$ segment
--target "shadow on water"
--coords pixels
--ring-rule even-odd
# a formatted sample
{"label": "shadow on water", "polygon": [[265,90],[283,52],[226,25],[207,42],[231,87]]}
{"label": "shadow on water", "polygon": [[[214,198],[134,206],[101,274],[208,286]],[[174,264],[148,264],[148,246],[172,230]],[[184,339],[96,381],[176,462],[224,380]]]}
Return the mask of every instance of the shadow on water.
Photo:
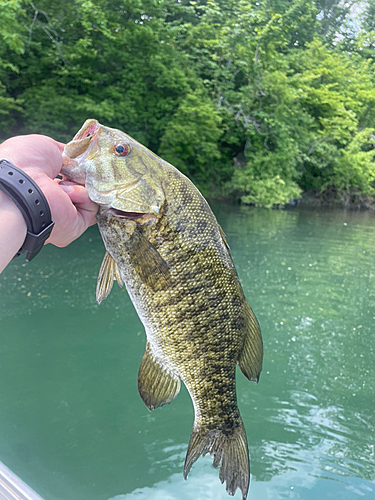
{"label": "shadow on water", "polygon": [[[145,343],[143,328],[125,291],[116,287],[99,308],[95,301],[96,277],[104,251],[97,229],[93,228],[67,249],[48,248],[27,266],[19,259],[13,262],[0,277],[0,459],[48,500],[229,499],[209,456],[199,459],[186,482],[182,478],[182,469],[193,420],[193,409],[185,388],[171,405],[149,413],[137,394],[137,374]],[[251,384],[238,372],[237,382],[239,405],[247,429],[251,458],[252,483],[249,498],[265,500],[294,499],[375,499],[375,418],[374,387],[375,246],[374,215],[369,213],[299,210],[273,211],[215,204],[214,210],[226,234],[244,291],[261,324],[265,348],[264,367],[259,385]]]}

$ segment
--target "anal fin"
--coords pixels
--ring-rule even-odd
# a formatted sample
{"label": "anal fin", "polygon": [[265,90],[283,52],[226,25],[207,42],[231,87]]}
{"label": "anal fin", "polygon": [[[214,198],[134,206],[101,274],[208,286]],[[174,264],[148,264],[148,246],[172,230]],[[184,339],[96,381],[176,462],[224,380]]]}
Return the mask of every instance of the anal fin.
{"label": "anal fin", "polygon": [[239,366],[243,374],[251,381],[258,382],[262,367],[263,351],[263,346],[259,324],[250,306],[246,302],[247,314],[247,331],[245,336],[243,348],[238,361]]}
{"label": "anal fin", "polygon": [[107,251],[102,262],[98,277],[97,283],[96,294],[96,299],[99,304],[108,296],[111,290],[113,285],[113,281],[116,280],[121,288],[123,286],[123,282],[119,268],[117,264]]}
{"label": "anal fin", "polygon": [[143,356],[138,376],[138,388],[140,396],[147,407],[150,411],[154,409],[169,403],[178,395],[180,388],[180,380],[178,377],[171,374],[160,365],[155,359],[147,342],[145,352]]}

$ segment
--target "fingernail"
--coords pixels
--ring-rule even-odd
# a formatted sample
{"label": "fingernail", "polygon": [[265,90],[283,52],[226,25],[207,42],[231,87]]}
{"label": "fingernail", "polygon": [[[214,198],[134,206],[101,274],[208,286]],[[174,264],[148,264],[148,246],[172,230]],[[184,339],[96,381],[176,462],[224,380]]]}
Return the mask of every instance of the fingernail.
{"label": "fingernail", "polygon": [[74,189],[72,186],[63,185],[60,183],[59,185],[62,190],[68,194],[69,194],[73,193]]}

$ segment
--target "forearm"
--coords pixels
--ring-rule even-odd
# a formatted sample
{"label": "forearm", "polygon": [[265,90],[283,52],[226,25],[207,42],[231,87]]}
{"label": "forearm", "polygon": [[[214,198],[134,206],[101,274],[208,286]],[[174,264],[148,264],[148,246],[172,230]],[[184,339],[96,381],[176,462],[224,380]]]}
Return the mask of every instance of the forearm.
{"label": "forearm", "polygon": [[22,214],[13,201],[0,190],[0,273],[4,269],[21,247],[26,237],[27,226]]}

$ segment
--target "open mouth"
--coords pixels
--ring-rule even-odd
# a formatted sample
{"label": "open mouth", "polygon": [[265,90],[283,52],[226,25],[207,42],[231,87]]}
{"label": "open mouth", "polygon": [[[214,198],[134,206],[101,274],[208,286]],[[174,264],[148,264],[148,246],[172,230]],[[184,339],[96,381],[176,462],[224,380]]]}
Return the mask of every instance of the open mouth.
{"label": "open mouth", "polygon": [[95,136],[98,131],[100,127],[100,126],[97,120],[89,120],[87,124],[84,124],[84,125],[81,129],[74,137],[72,142],[77,142],[82,140],[83,139],[91,139]]}
{"label": "open mouth", "polygon": [[97,120],[88,120],[84,125],[78,132],[70,142],[72,148],[79,144],[83,144],[88,145],[91,141],[97,134],[100,128],[100,126]]}
{"label": "open mouth", "polygon": [[78,133],[74,136],[73,140],[68,143],[65,148],[65,153],[68,158],[74,159],[86,152],[94,138],[99,134],[100,130],[100,125],[97,120],[87,120]]}

